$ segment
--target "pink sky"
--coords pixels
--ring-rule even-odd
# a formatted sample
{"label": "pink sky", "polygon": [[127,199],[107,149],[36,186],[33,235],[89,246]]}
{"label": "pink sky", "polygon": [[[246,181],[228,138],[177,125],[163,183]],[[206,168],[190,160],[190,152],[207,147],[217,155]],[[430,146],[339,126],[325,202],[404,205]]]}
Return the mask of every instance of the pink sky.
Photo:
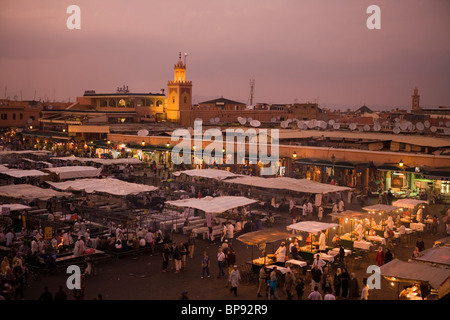
{"label": "pink sky", "polygon": [[[1,0],[0,6],[0,98],[7,96],[26,99],[73,100],[90,89],[100,93],[113,92],[119,86],[128,85],[132,92],[159,92],[173,77],[173,65],[178,61],[178,52],[187,52],[187,78],[193,81],[194,103],[220,96],[249,103],[249,79],[255,79],[255,102],[287,103],[319,100],[321,106],[345,105],[351,108],[365,104],[375,109],[380,106],[409,108],[412,91],[416,85],[421,95],[421,104],[428,106],[450,105],[450,1],[446,0],[210,0],[88,0]],[[381,30],[370,30],[366,28],[367,7],[373,4],[381,7]],[[67,30],[67,7],[73,3],[81,7],[81,30]]]}

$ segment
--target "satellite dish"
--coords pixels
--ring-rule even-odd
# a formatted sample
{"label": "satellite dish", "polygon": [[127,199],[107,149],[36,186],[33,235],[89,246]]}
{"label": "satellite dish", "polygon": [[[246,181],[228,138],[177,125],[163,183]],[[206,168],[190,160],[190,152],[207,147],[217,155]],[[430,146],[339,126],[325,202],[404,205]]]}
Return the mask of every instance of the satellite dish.
{"label": "satellite dish", "polygon": [[215,119],[214,118],[210,118],[210,123],[213,124],[215,123]]}
{"label": "satellite dish", "polygon": [[443,124],[443,121],[439,121],[439,125],[440,127],[443,126],[444,122]]}
{"label": "satellite dish", "polygon": [[246,118],[238,117],[238,122],[242,125],[244,125],[247,121],[247,119]]}
{"label": "satellite dish", "polygon": [[424,124],[425,128],[430,128],[430,123],[427,119],[425,122],[424,120]]}
{"label": "satellite dish", "polygon": [[416,122],[416,126],[417,130],[422,131],[424,130],[424,124],[422,122],[418,122],[417,124]]}
{"label": "satellite dish", "polygon": [[138,131],[137,134],[139,137],[143,137],[148,135],[149,133],[149,131],[145,129],[142,129]]}
{"label": "satellite dish", "polygon": [[340,128],[340,124],[338,123],[334,123],[333,125],[333,129],[338,130]]}
{"label": "satellite dish", "polygon": [[445,135],[450,135],[450,128],[444,128],[444,131],[443,131]]}
{"label": "satellite dish", "polygon": [[294,120],[290,119],[287,119],[286,121],[288,124],[292,122]]}
{"label": "satellite dish", "polygon": [[395,134],[399,134],[401,130],[399,129],[401,128],[396,127],[393,129],[393,133]]}
{"label": "satellite dish", "polygon": [[332,126],[335,122],[335,121],[336,120],[332,119],[328,121],[328,124]]}
{"label": "satellite dish", "polygon": [[251,126],[255,127],[259,127],[261,125],[260,121],[256,120],[252,120],[250,123]]}
{"label": "satellite dish", "polygon": [[47,106],[48,111],[49,110],[52,110],[54,108],[52,107],[54,106],[51,105]]}
{"label": "satellite dish", "polygon": [[365,126],[364,124],[363,130],[366,131],[370,131],[370,125],[366,124]]}
{"label": "satellite dish", "polygon": [[271,117],[271,122],[276,122],[277,121],[275,117],[273,117],[272,119]]}
{"label": "satellite dish", "polygon": [[415,128],[414,123],[413,125],[410,121],[408,125],[408,130],[410,131],[414,131]]}
{"label": "satellite dish", "polygon": [[403,131],[407,130],[408,129],[408,125],[407,121],[402,121],[400,125],[400,129]]}
{"label": "satellite dish", "polygon": [[430,129],[431,132],[435,133],[437,130],[438,129],[434,126],[431,126]]}
{"label": "satellite dish", "polygon": [[326,129],[327,127],[327,123],[324,121],[319,121],[319,127],[323,129]]}
{"label": "satellite dish", "polygon": [[217,118],[216,116],[215,121],[216,124],[220,122],[220,118],[218,116]]}
{"label": "satellite dish", "polygon": [[247,120],[249,123],[253,120],[250,116]]}
{"label": "satellite dish", "polygon": [[287,128],[288,127],[288,123],[286,121],[282,121],[280,125],[281,125],[282,128]]}
{"label": "satellite dish", "polygon": [[307,130],[308,127],[307,126],[305,122],[306,121],[298,121],[297,124],[298,128],[302,130]]}
{"label": "satellite dish", "polygon": [[376,131],[380,131],[381,129],[381,125],[377,122],[375,122],[374,125],[373,130]]}
{"label": "satellite dish", "polygon": [[349,127],[351,130],[355,130],[357,128],[357,124],[355,123],[351,123],[349,126]]}

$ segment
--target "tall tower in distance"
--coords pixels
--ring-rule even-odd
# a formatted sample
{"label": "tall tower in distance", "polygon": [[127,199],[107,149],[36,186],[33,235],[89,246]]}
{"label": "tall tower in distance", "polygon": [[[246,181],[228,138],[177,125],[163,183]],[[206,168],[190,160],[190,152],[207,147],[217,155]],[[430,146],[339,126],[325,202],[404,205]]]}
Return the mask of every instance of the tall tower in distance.
{"label": "tall tower in distance", "polygon": [[190,125],[192,112],[192,81],[186,81],[186,58],[187,54],[185,54],[185,62],[182,61],[181,52],[179,54],[179,59],[178,63],[174,65],[174,81],[168,81],[167,102],[167,108],[166,110],[167,120],[171,122],[177,122],[184,126]]}
{"label": "tall tower in distance", "polygon": [[420,94],[419,96],[418,91],[417,87],[416,87],[413,92],[412,98],[411,111],[412,112],[418,111],[421,110],[420,105]]}

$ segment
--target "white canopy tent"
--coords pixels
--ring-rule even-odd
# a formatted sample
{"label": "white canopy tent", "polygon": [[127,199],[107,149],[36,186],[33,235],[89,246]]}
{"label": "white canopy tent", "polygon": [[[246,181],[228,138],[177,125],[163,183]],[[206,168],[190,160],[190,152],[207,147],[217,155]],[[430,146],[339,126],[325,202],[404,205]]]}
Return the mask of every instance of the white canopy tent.
{"label": "white canopy tent", "polygon": [[0,205],[0,213],[1,215],[5,207],[6,208],[11,212],[14,211],[20,211],[27,210],[31,209],[31,207],[25,205],[19,204],[12,203],[14,204],[4,204]]}
{"label": "white canopy tent", "polygon": [[361,208],[364,210],[371,212],[376,212],[380,211],[385,212],[389,212],[394,211],[399,209],[400,207],[392,205],[380,204],[376,204],[374,205],[368,206]]}
{"label": "white canopy tent", "polygon": [[252,204],[258,201],[244,197],[238,196],[232,196],[212,197],[208,197],[210,196],[202,198],[192,198],[173,201],[167,201],[166,204],[181,207],[186,207],[198,209],[210,213],[222,213],[228,210],[235,208]]}
{"label": "white canopy tent", "polygon": [[158,189],[157,187],[147,185],[131,183],[116,179],[110,178],[106,178],[104,179],[84,179],[72,180],[61,182],[46,182],[50,185],[57,189],[62,190],[84,191],[87,193],[105,193],[114,195],[119,196],[124,196],[132,194],[138,194],[144,192],[149,192],[154,191]]}
{"label": "white canopy tent", "polygon": [[317,182],[306,179],[299,179],[284,177],[273,178],[253,177],[249,177],[245,176],[227,180],[223,182],[229,183],[240,184],[269,189],[274,189],[287,190],[304,193],[315,194],[324,194],[336,192],[347,191],[352,189],[348,187],[338,186],[327,184]]}
{"label": "white canopy tent", "polygon": [[27,184],[21,184],[15,185],[13,184],[11,185],[0,186],[0,196],[11,198],[15,198],[22,199],[29,201],[36,199],[47,200],[53,197],[69,197],[73,194],[66,192],[60,192],[50,189],[42,188]]}
{"label": "white canopy tent", "polygon": [[77,161],[81,163],[93,162],[105,165],[127,165],[140,164],[144,163],[140,160],[135,158],[119,158],[115,159],[95,158],[86,158],[80,157],[70,156],[68,157],[57,157],[53,158],[53,159],[72,162]]}
{"label": "white canopy tent", "polygon": [[405,198],[406,199],[401,199],[393,202],[392,205],[398,207],[413,209],[414,208],[418,205],[420,204],[427,203],[427,201],[423,200],[421,200]]}
{"label": "white canopy tent", "polygon": [[313,221],[304,221],[293,224],[286,226],[287,230],[300,231],[312,233],[316,234],[323,230],[325,230],[333,228],[340,226],[339,225],[335,223],[328,223]]}
{"label": "white canopy tent", "polygon": [[69,166],[65,167],[60,167],[48,168],[44,170],[56,174],[61,180],[79,178],[91,178],[99,176],[101,172],[101,169],[89,166]]}
{"label": "white canopy tent", "polygon": [[7,175],[15,178],[34,177],[47,176],[48,174],[38,170],[31,170],[13,169],[7,169],[9,170],[4,170],[0,171],[1,174]]}
{"label": "white canopy tent", "polygon": [[178,171],[173,173],[174,176],[180,176],[181,174],[185,174],[189,176],[192,176],[205,178],[218,179],[220,180],[228,178],[237,177],[241,176],[225,170],[213,169],[192,169],[194,170],[190,170]]}

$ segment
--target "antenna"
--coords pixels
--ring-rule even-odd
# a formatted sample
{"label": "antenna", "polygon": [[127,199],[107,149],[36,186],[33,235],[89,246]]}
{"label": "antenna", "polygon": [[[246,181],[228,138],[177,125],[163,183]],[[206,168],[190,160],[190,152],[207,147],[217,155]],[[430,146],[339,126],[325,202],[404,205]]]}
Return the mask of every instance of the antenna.
{"label": "antenna", "polygon": [[250,79],[250,105],[253,105],[254,89],[255,81],[254,79]]}
{"label": "antenna", "polygon": [[186,58],[188,54],[186,53],[184,53],[184,62],[185,68],[187,66],[186,59]]}

